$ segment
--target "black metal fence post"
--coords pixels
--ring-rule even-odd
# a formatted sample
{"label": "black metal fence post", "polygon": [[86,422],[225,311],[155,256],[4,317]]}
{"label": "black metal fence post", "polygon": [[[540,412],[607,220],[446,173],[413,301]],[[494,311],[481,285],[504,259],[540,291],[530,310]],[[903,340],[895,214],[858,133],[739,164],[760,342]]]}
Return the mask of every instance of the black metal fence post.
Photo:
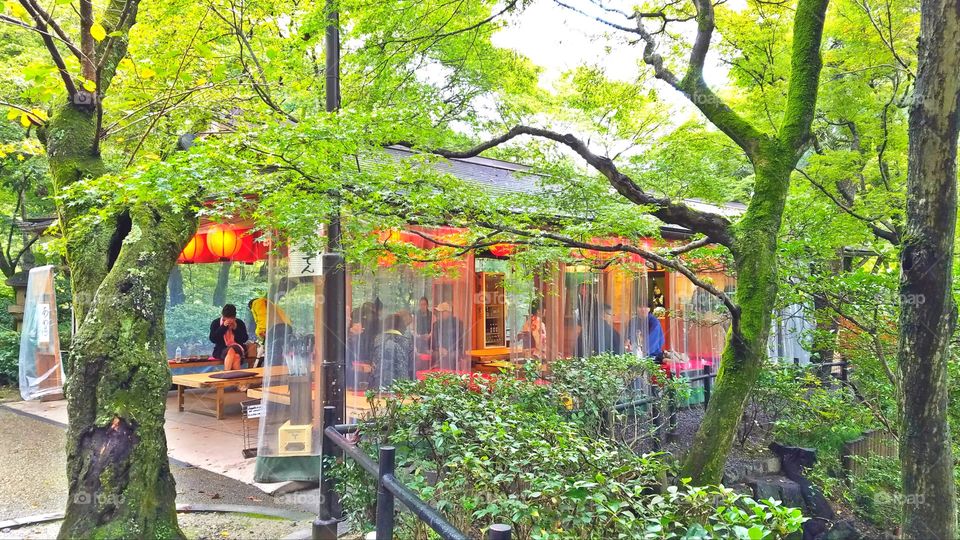
{"label": "black metal fence post", "polygon": [[336,410],[334,406],[324,406],[323,423],[321,434],[321,457],[318,518],[313,522],[312,535],[313,540],[337,540],[338,521],[334,508],[336,497],[334,486],[334,480],[330,473],[329,461],[334,457],[334,444],[328,440],[323,431],[326,428],[335,424]]}
{"label": "black metal fence post", "polygon": [[395,446],[382,446],[379,450],[379,464],[376,515],[376,540],[392,540],[394,527],[395,507],[394,495],[390,492],[384,484],[384,477],[388,475],[393,476],[395,471]]}
{"label": "black metal fence post", "polygon": [[840,379],[841,381],[846,382],[848,381],[849,372],[848,371],[848,362],[844,360],[841,364]]}
{"label": "black metal fence post", "polygon": [[667,420],[668,436],[672,437],[676,431],[678,424],[678,403],[676,390],[673,386],[667,388],[668,408],[668,418]]}
{"label": "black metal fence post", "polygon": [[712,391],[712,366],[708,364],[703,366],[703,374],[705,378],[703,380],[703,400],[704,410],[708,407]]}
{"label": "black metal fence post", "polygon": [[662,430],[663,416],[660,404],[660,395],[659,388],[655,383],[651,388],[651,398],[652,398],[650,410],[652,419],[654,424],[653,429],[653,436],[652,441],[654,450],[657,451],[661,450],[662,446]]}
{"label": "black metal fence post", "polygon": [[488,531],[488,540],[511,540],[511,528],[509,525],[501,524],[492,524]]}

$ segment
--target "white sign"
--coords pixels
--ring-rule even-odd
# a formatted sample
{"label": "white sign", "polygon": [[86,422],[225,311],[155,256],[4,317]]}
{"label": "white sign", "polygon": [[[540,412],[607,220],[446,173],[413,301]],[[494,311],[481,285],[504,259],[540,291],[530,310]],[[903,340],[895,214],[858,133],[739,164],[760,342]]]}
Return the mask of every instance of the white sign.
{"label": "white sign", "polygon": [[322,253],[310,253],[302,251],[292,246],[288,250],[288,266],[289,270],[288,274],[290,277],[319,276],[323,276],[322,259]]}
{"label": "white sign", "polygon": [[251,405],[246,408],[246,417],[251,419],[254,418],[259,418],[263,417],[264,409],[262,402],[261,404],[255,404]]}
{"label": "white sign", "polygon": [[37,314],[36,318],[37,324],[37,337],[38,345],[47,345],[50,343],[51,331],[50,304],[44,303],[39,303],[37,306]]}

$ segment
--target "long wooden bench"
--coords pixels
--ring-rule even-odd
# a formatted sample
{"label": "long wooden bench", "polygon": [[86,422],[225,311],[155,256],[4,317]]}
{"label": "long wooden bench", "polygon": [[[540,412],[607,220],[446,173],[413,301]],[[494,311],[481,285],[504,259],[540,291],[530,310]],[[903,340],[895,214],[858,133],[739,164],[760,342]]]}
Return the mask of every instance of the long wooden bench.
{"label": "long wooden bench", "polygon": [[[223,410],[225,390],[229,386],[262,384],[264,377],[264,368],[252,368],[240,370],[249,373],[251,376],[228,379],[214,377],[210,376],[221,372],[174,375],[171,380],[177,387],[178,411],[184,412],[184,388],[215,389],[215,416],[218,420],[223,418]],[[274,366],[271,372],[271,379],[283,378],[286,374],[286,368],[282,366]],[[204,414],[211,414],[204,410],[194,409],[190,411]]]}

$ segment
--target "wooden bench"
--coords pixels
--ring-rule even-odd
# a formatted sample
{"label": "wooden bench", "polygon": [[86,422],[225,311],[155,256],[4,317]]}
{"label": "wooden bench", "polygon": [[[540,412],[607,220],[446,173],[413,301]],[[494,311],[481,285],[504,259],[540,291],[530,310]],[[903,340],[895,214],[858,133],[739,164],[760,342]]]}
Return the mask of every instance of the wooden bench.
{"label": "wooden bench", "polygon": [[[184,412],[184,388],[215,389],[215,416],[218,420],[223,418],[223,411],[225,388],[229,386],[262,384],[264,376],[264,368],[253,368],[241,370],[252,374],[247,377],[224,379],[210,376],[222,372],[176,375],[172,377],[173,384],[177,385],[177,394],[178,408],[179,412]],[[286,368],[282,366],[275,366],[271,372],[271,378],[282,378],[286,373]],[[203,414],[211,414],[207,411],[194,409],[190,412],[195,412]]]}

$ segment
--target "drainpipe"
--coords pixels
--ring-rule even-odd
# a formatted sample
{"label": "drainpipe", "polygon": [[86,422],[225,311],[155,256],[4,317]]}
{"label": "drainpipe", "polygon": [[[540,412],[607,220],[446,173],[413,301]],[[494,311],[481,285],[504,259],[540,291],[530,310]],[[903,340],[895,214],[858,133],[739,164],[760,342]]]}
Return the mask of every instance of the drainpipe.
{"label": "drainpipe", "polygon": [[[323,357],[322,366],[323,406],[332,406],[332,414],[324,414],[323,426],[342,424],[345,418],[345,396],[346,290],[346,271],[343,257],[339,205],[335,205],[329,219],[326,250],[322,259],[324,280],[323,289]],[[326,0],[327,24],[325,35],[325,101],[327,113],[340,110],[340,61],[339,14],[335,5],[336,0]],[[336,538],[339,519],[334,479],[329,477],[321,466],[318,515],[313,524],[312,535],[314,539]],[[322,459],[329,459],[334,453],[331,442],[324,437],[321,430],[322,450]]]}
{"label": "drainpipe", "polygon": [[[342,248],[341,229],[339,209],[337,205],[330,216],[327,233],[328,240],[326,251],[323,256],[324,284],[324,300],[323,313],[324,317],[323,364],[324,406],[335,406],[335,422],[339,424],[345,421],[345,388],[346,298],[346,273]],[[325,77],[326,111],[334,112],[340,109],[340,82],[339,78],[340,62],[339,17],[334,0],[327,0],[328,20],[325,37],[326,60]]]}

